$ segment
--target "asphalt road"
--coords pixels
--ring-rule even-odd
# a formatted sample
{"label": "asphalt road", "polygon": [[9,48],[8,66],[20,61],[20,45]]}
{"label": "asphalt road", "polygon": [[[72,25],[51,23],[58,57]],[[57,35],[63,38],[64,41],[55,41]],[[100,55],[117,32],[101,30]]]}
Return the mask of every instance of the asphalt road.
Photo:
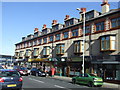
{"label": "asphalt road", "polygon": [[23,76],[23,90],[49,90],[47,89],[56,90],[81,90],[79,89],[84,90],[114,90],[112,89],[107,89],[99,87],[91,87],[93,88],[83,85],[76,84],[72,84],[72,83],[67,81],[54,79],[49,77],[43,77],[29,76]]}

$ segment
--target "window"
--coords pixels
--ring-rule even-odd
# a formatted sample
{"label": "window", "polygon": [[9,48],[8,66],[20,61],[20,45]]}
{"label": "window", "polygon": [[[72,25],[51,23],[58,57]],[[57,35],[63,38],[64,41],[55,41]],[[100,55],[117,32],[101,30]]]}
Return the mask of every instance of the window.
{"label": "window", "polygon": [[55,34],[56,40],[60,40],[60,34],[57,34],[56,36]]}
{"label": "window", "polygon": [[49,36],[49,42],[53,42],[53,36]]}
{"label": "window", "polygon": [[31,50],[29,49],[27,49],[26,52],[25,56],[31,56],[30,53],[31,55]]}
{"label": "window", "polygon": [[43,55],[46,56],[50,55],[50,47],[49,46],[45,46],[43,49]]}
{"label": "window", "polygon": [[39,39],[38,42],[40,44],[42,44],[42,39]]}
{"label": "window", "polygon": [[64,35],[64,39],[68,38],[68,32],[64,32],[63,35]]}
{"label": "window", "polygon": [[33,45],[37,45],[37,40],[34,40],[33,43]]}
{"label": "window", "polygon": [[85,34],[87,34],[91,33],[91,26],[86,26],[85,29]]}
{"label": "window", "polygon": [[74,24],[74,20],[72,19],[70,20],[69,20],[65,22],[66,26],[66,27]]}
{"label": "window", "polygon": [[23,57],[24,55],[24,51],[20,51],[20,55],[19,53],[20,56],[18,57]]}
{"label": "window", "polygon": [[104,22],[98,22],[100,23],[96,23],[96,31],[99,31],[104,30]]}
{"label": "window", "polygon": [[34,56],[38,56],[39,54],[39,48],[34,48],[33,55]]}
{"label": "window", "polygon": [[58,30],[58,25],[57,25],[53,27],[53,30],[56,30],[54,31]]}
{"label": "window", "polygon": [[78,29],[74,29],[73,31],[72,29],[72,37],[74,37],[78,36]]}
{"label": "window", "polygon": [[111,50],[115,50],[115,36],[103,36],[105,37],[101,37],[101,51],[106,51],[107,49],[107,51]]}
{"label": "window", "polygon": [[44,44],[47,43],[47,37],[45,37],[44,39],[43,37],[43,42]]}
{"label": "window", "polygon": [[114,28],[120,26],[120,16],[119,18],[115,18],[111,20],[112,28]]}
{"label": "window", "polygon": [[64,49],[65,45],[63,44],[58,44],[56,48],[56,54],[60,54],[58,55],[64,54]]}
{"label": "window", "polygon": [[74,44],[74,53],[76,54],[84,52],[83,51],[83,41],[75,41]]}

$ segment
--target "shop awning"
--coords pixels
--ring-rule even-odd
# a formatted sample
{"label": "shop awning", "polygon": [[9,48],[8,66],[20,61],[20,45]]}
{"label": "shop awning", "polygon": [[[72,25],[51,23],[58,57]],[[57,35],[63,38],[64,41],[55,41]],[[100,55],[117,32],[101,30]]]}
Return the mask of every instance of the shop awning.
{"label": "shop awning", "polygon": [[90,63],[95,64],[120,64],[120,62],[118,61],[93,61]]}
{"label": "shop awning", "polygon": [[34,58],[32,59],[28,59],[28,62],[32,62],[37,61],[37,62],[42,61],[48,61],[48,58]]}

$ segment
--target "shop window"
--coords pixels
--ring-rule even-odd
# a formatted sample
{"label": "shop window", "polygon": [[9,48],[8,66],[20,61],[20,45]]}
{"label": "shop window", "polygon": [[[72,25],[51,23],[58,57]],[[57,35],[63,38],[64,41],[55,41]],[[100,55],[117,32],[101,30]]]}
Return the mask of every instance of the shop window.
{"label": "shop window", "polygon": [[56,54],[59,55],[63,55],[64,54],[64,50],[65,46],[64,44],[57,44],[56,49]]}
{"label": "shop window", "polygon": [[120,26],[120,17],[118,18],[111,19],[111,27],[114,28]]}
{"label": "shop window", "polygon": [[66,39],[68,38],[68,32],[64,32],[63,35],[65,40]]}
{"label": "shop window", "polygon": [[74,53],[77,54],[84,52],[83,51],[83,41],[75,41],[74,44]]}
{"label": "shop window", "polygon": [[108,51],[115,50],[115,36],[105,36],[101,37],[101,51]]}
{"label": "shop window", "polygon": [[100,23],[96,23],[96,31],[103,31],[104,29],[104,22],[98,22]]}
{"label": "shop window", "polygon": [[77,37],[78,35],[78,29],[74,29],[73,31],[72,29],[72,37]]}
{"label": "shop window", "polygon": [[45,46],[43,49],[43,56],[49,56],[50,54],[50,47],[49,46]]}

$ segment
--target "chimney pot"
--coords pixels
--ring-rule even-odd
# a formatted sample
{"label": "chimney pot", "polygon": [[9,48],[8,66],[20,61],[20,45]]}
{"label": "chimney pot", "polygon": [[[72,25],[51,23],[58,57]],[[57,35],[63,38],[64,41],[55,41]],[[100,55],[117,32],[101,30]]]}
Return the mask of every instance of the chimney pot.
{"label": "chimney pot", "polygon": [[70,17],[71,16],[67,15],[66,16],[64,20],[68,20]]}
{"label": "chimney pot", "polygon": [[52,25],[53,25],[57,24],[57,20],[53,20]]}
{"label": "chimney pot", "polygon": [[81,8],[81,10],[82,14],[84,12],[86,12],[86,8]]}
{"label": "chimney pot", "polygon": [[46,28],[46,24],[44,24],[43,27],[44,30]]}
{"label": "chimney pot", "polygon": [[38,32],[39,29],[37,28],[35,28],[34,33],[37,32]]}

